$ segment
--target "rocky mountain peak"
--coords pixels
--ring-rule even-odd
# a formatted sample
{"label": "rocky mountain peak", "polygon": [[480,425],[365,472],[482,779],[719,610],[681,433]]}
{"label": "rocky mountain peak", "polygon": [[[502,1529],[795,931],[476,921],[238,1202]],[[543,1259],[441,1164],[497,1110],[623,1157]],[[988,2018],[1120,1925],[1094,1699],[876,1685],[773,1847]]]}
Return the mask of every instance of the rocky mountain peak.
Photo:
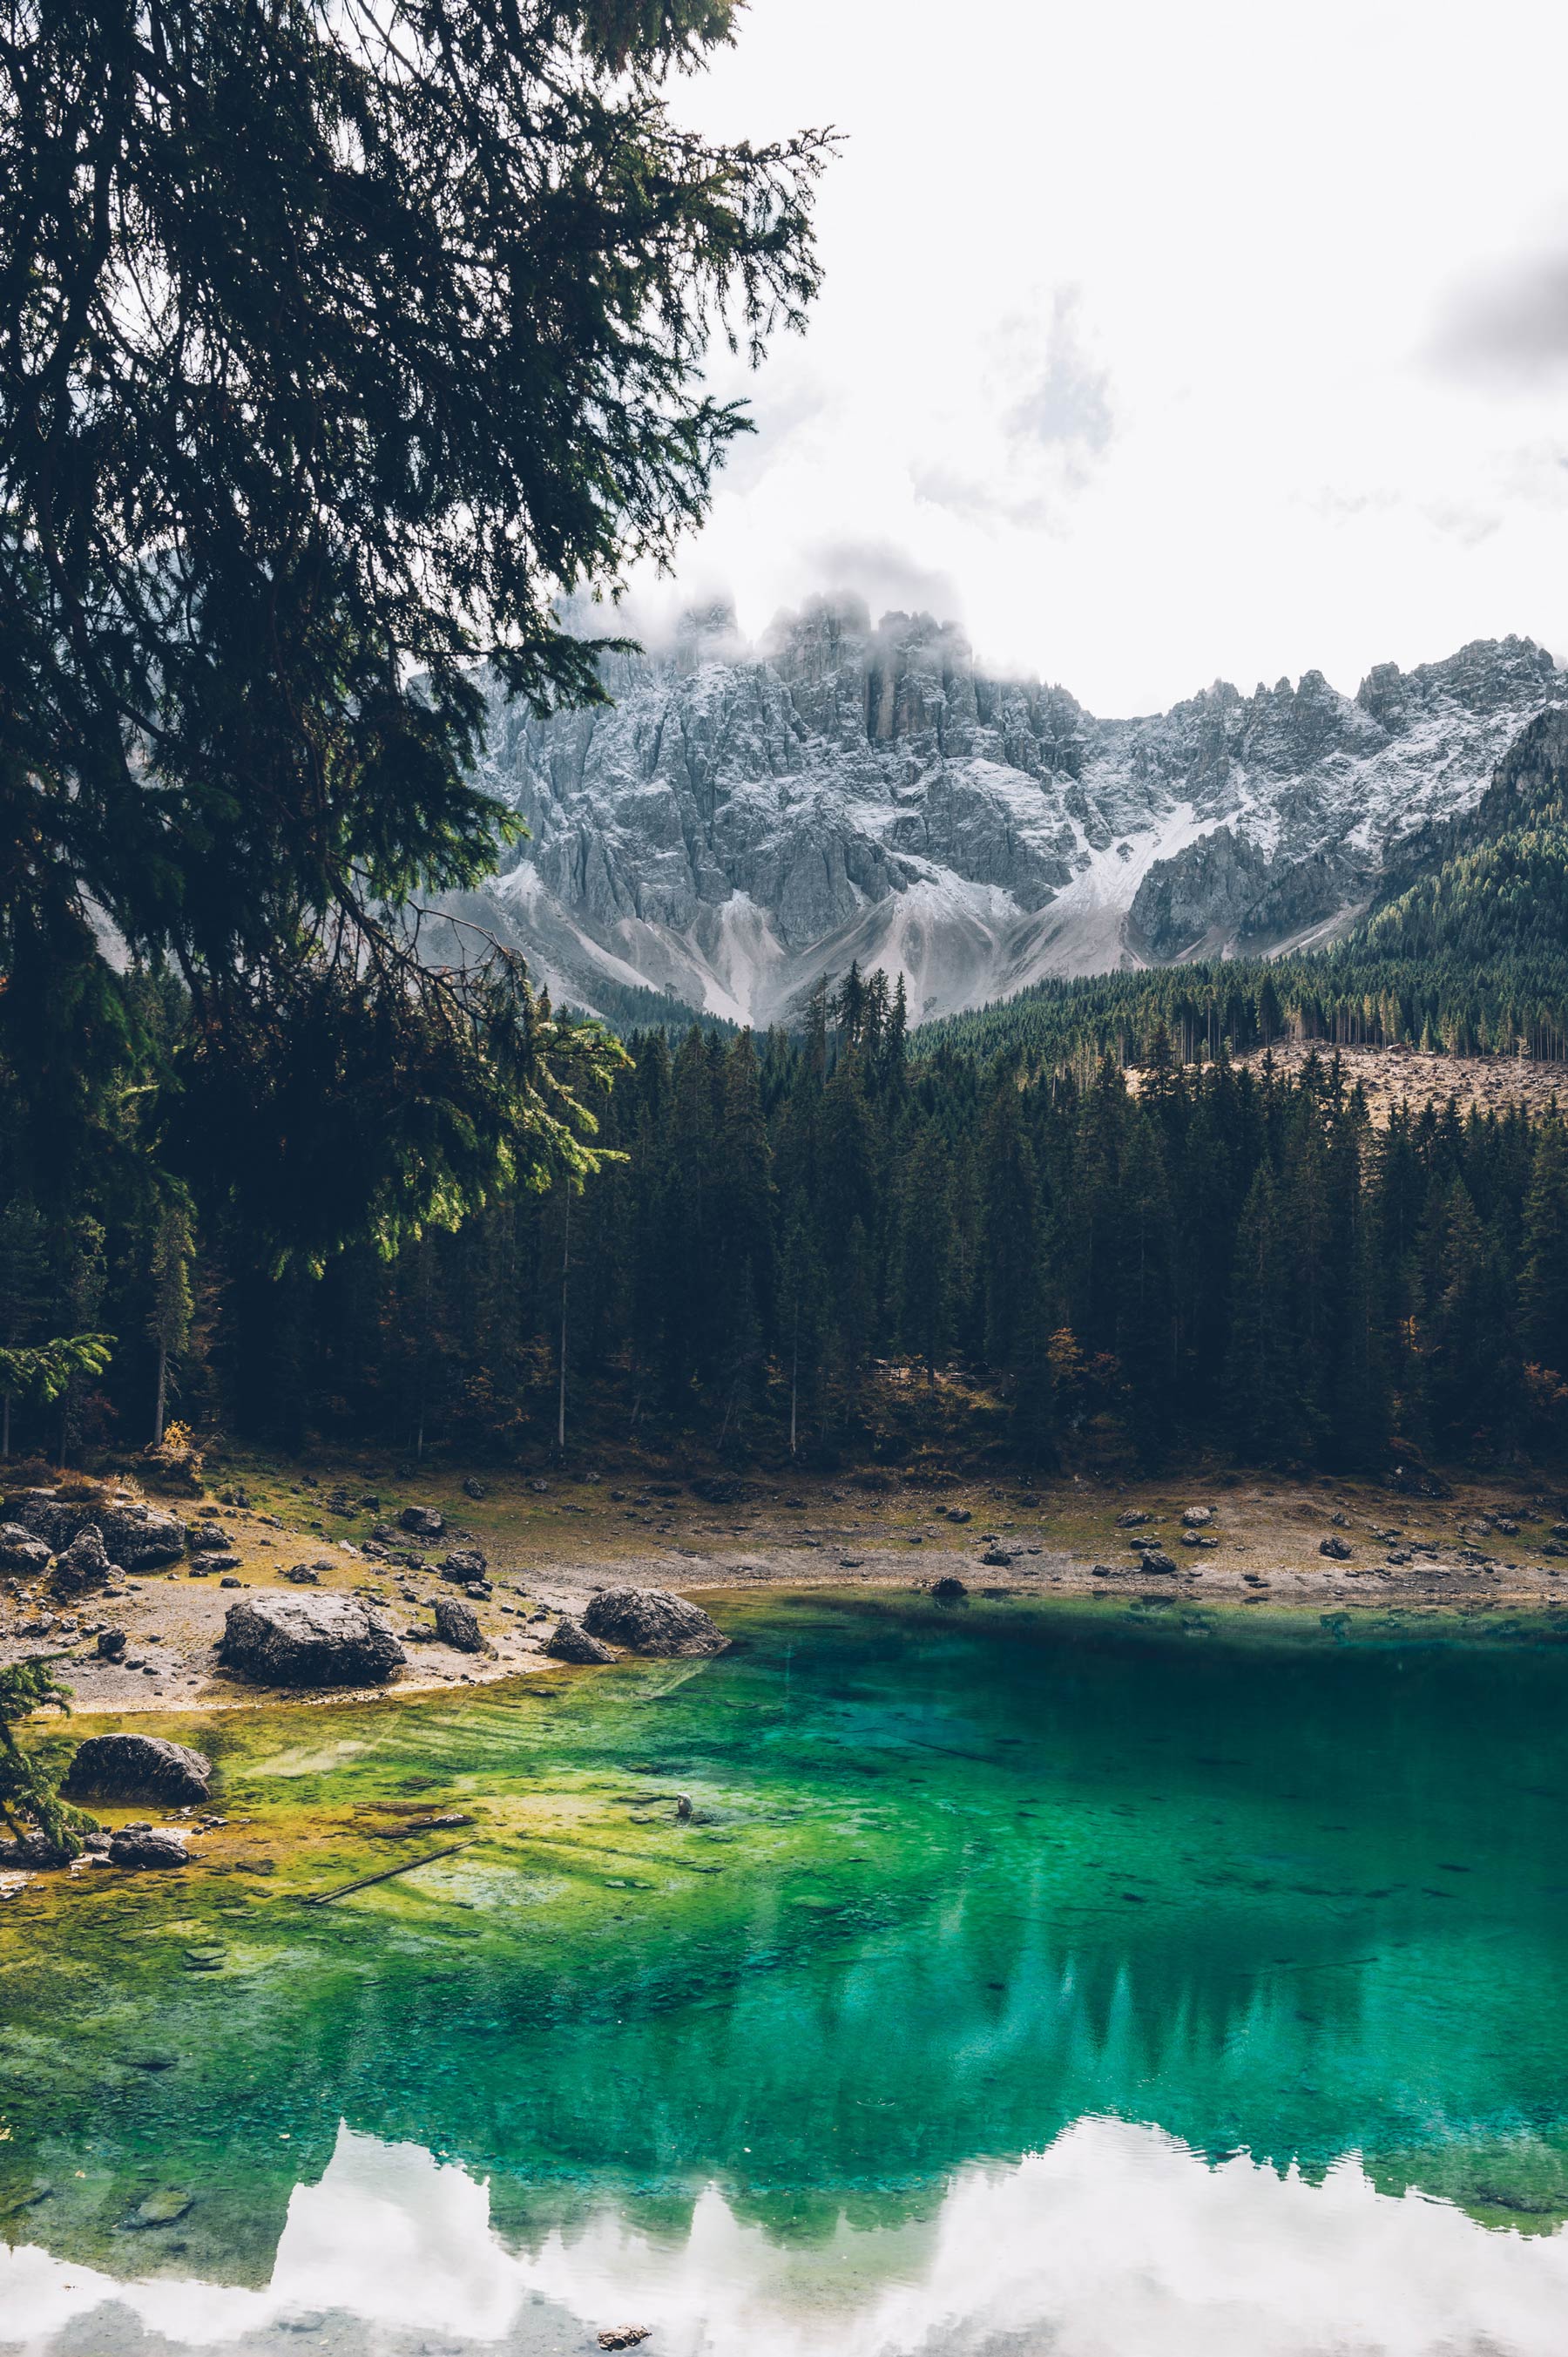
{"label": "rocky mountain peak", "polygon": [[903,976],[916,1014],[928,1016],[1007,994],[1043,975],[1318,936],[1369,899],[1392,848],[1413,826],[1471,808],[1518,728],[1563,692],[1552,658],[1527,639],[1480,641],[1410,673],[1381,664],[1348,697],[1316,669],[1245,695],[1223,680],[1163,715],[1100,720],[1058,686],[989,672],[957,626],[926,612],[872,615],[858,598],[816,598],[746,645],[724,600],[688,613],[664,654],[606,659],[611,708],[539,720],[494,702],[484,781],[526,817],[533,838],[496,891],[496,911],[558,995],[592,1007],[639,984],[746,1021],[771,1020],[853,958]]}

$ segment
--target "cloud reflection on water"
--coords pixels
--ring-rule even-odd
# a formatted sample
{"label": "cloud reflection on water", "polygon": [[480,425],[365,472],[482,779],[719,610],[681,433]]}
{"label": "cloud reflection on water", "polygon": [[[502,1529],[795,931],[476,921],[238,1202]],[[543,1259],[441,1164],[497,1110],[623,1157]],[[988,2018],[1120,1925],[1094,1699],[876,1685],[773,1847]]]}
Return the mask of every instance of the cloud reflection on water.
{"label": "cloud reflection on water", "polygon": [[270,2284],[258,2291],[166,2277],[121,2283],[31,2246],[0,2253],[0,2345],[38,2357],[145,2357],[203,2350],[235,2357],[302,2348],[342,2357],[581,2350],[600,2327],[631,2319],[655,2328],[648,2357],[954,2357],[1048,2351],[1057,2357],[1421,2357],[1484,2348],[1490,2357],[1559,2357],[1568,2301],[1568,2229],[1534,2236],[1487,2230],[1445,2202],[1380,2194],[1350,2158],[1316,2186],[1240,2156],[1213,2166],[1158,2129],[1087,2118],[1021,2164],[961,2169],[930,2219],[899,2227],[838,2226],[828,2241],[782,2242],[737,2219],[715,2187],[702,2195],[684,2237],[653,2241],[607,2204],[581,2233],[546,2235],[533,2251],[510,2252],[491,2229],[488,2189],[454,2164],[342,2128],[324,2178],[295,2189]]}

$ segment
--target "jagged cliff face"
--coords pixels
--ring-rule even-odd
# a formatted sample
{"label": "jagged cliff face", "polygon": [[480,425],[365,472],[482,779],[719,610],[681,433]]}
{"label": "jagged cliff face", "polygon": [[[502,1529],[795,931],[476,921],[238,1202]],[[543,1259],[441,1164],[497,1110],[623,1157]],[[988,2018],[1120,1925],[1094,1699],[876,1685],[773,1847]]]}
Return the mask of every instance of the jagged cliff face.
{"label": "jagged cliff face", "polygon": [[1324,938],[1369,900],[1391,849],[1412,828],[1471,806],[1517,730],[1565,690],[1551,657],[1526,640],[1480,642],[1407,674],[1383,665],[1349,699],[1315,673],[1244,697],[1224,683],[1151,719],[1096,720],[1060,689],[984,677],[960,633],[928,618],[889,615],[874,630],[863,608],[821,603],[779,627],[759,648],[740,647],[725,613],[693,618],[667,660],[612,658],[605,668],[613,705],[541,721],[496,703],[484,781],[526,817],[533,839],[494,891],[496,913],[557,994],[591,1007],[607,984],[642,984],[741,1021],[768,1022],[853,960],[904,975],[913,1015],[929,1017],[1007,995],[1041,977]]}

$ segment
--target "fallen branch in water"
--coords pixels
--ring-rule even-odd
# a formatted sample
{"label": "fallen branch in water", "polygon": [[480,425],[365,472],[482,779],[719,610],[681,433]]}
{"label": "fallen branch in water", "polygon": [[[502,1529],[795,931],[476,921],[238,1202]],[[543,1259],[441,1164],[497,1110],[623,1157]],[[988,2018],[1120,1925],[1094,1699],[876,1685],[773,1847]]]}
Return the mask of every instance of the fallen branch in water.
{"label": "fallen branch in water", "polygon": [[332,1890],[306,1897],[301,1903],[315,1906],[324,1905],[449,1856],[474,1845],[470,1843],[458,1843],[414,1859],[409,1859]]}

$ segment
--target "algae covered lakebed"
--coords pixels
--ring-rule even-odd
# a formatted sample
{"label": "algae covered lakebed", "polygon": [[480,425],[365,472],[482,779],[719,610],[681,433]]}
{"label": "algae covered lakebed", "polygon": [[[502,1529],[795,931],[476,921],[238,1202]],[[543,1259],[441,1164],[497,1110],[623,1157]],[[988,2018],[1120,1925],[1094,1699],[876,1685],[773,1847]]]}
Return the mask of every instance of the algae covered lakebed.
{"label": "algae covered lakebed", "polygon": [[[717,1602],[734,1647],[720,1659],[538,1677],[435,1698],[171,1718],[165,1729],[213,1752],[225,1824],[185,1874],[40,1877],[0,1917],[0,2346],[46,2351],[581,2349],[628,2317],[653,2328],[649,2350],[1185,2352],[1466,2347],[1556,2348],[1568,2283],[1568,1651],[1546,1624],[1219,1613],[815,1591]],[[346,1887],[436,1850],[415,1872]]]}

